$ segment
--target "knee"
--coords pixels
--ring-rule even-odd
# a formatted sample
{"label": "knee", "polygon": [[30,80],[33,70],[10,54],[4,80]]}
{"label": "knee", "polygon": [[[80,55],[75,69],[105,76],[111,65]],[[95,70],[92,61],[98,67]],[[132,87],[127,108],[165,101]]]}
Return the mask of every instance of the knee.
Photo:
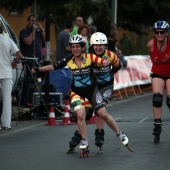
{"label": "knee", "polygon": [[82,114],[78,114],[77,116],[77,120],[82,121],[86,120],[85,119],[85,116]]}
{"label": "knee", "polygon": [[163,95],[158,92],[158,93],[153,94],[153,99],[152,104],[153,102],[153,107],[159,108],[162,107],[163,99]]}
{"label": "knee", "polygon": [[76,111],[77,120],[83,122],[81,121],[85,121],[85,110],[81,109]]}
{"label": "knee", "polygon": [[108,118],[109,116],[107,112],[104,108],[97,111],[98,116],[104,120],[104,121],[108,120]]}

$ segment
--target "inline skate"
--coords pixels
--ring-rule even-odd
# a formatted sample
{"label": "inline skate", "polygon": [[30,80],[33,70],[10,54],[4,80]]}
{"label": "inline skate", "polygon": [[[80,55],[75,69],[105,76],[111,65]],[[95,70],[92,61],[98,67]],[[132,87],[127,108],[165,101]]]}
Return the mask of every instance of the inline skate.
{"label": "inline skate", "polygon": [[124,146],[125,146],[132,152],[134,151],[129,147],[128,143],[129,141],[127,137],[124,133],[120,131],[117,135],[117,136]]}
{"label": "inline skate", "polygon": [[154,143],[156,144],[160,142],[160,136],[162,129],[162,124],[163,126],[161,119],[157,120],[154,121],[154,126],[155,126],[153,130],[154,139]]}
{"label": "inline skate", "polygon": [[102,147],[104,143],[104,133],[105,135],[104,129],[96,129],[95,132],[95,145],[97,146],[97,150],[98,154],[102,153],[103,149],[103,147]]}
{"label": "inline skate", "polygon": [[80,158],[87,157],[89,156],[89,144],[87,139],[82,139],[80,146],[79,145],[80,151]]}
{"label": "inline skate", "polygon": [[75,131],[73,138],[72,136],[70,143],[69,141],[69,147],[67,151],[66,152],[67,154],[71,153],[75,151],[75,147],[79,144],[82,138],[81,139],[81,135],[76,129],[76,133]]}

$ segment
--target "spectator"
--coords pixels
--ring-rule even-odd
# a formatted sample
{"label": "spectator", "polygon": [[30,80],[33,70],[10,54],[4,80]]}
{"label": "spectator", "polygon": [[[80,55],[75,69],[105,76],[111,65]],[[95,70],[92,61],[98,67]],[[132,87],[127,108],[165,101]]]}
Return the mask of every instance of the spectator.
{"label": "spectator", "polygon": [[73,29],[74,24],[73,21],[69,20],[68,22],[67,20],[64,30],[62,30],[62,31],[58,33],[57,38],[57,59],[55,60],[59,61],[66,57],[70,56],[72,53],[71,54],[71,49],[69,41],[70,36],[69,34]]}
{"label": "spectator", "polygon": [[[11,101],[12,83],[13,85],[12,78],[12,68],[15,68],[17,65],[18,61],[22,58],[22,54],[19,50],[15,43],[9,38],[3,35],[3,25],[0,21],[0,74],[0,83],[2,92],[3,106],[1,118],[1,125],[0,130],[2,127],[2,130],[10,130],[11,128],[11,115],[12,105]],[[11,65],[11,55],[15,53],[16,57],[12,63]]]}
{"label": "spectator", "polygon": [[111,24],[110,26],[108,38],[108,50],[109,50],[115,53],[119,58],[122,64],[123,68],[126,68],[127,66],[127,60],[125,60],[123,54],[122,56],[122,52],[121,50],[117,48],[117,36],[116,38],[117,30],[117,25],[115,24]]}
{"label": "spectator", "polygon": [[27,18],[27,22],[28,22],[26,27],[20,31],[19,38],[21,51],[24,56],[25,57],[34,58],[38,58],[38,60],[30,60],[30,59],[23,63],[23,65],[25,73],[25,79],[24,79],[22,92],[21,101],[20,105],[23,107],[31,107],[32,105],[32,97],[33,91],[34,81],[32,77],[30,72],[30,68],[37,66],[42,59],[42,46],[45,41],[45,32],[40,23],[38,22],[37,21],[36,16],[32,14]]}
{"label": "spectator", "polygon": [[83,23],[83,18],[81,16],[77,16],[75,19],[74,26],[72,32],[70,32],[70,36],[75,35],[78,33],[78,29]]}
{"label": "spectator", "polygon": [[79,28],[78,30],[78,34],[82,35],[86,40],[86,46],[85,44],[84,51],[85,53],[89,53],[89,42],[90,28],[87,24],[82,24]]}
{"label": "spectator", "polygon": [[130,39],[129,38],[126,33],[123,33],[122,39],[120,41],[120,46],[123,52],[124,50],[126,53],[126,55],[128,55],[132,54],[131,43]]}
{"label": "spectator", "polygon": [[90,25],[91,35],[96,32],[97,32],[97,28],[94,24],[93,21]]}

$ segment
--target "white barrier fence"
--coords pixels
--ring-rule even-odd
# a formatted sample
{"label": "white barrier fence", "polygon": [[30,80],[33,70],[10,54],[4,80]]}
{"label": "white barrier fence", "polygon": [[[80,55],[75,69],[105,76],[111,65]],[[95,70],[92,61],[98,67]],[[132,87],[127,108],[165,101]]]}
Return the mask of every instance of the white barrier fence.
{"label": "white barrier fence", "polygon": [[136,55],[132,56],[128,56],[124,58],[128,61],[128,65],[126,69],[122,69],[118,71],[115,75],[114,80],[114,90],[125,88],[131,86],[147,84],[149,84],[151,83],[150,76],[151,68],[152,64],[149,56],[147,54],[146,56],[140,55]]}

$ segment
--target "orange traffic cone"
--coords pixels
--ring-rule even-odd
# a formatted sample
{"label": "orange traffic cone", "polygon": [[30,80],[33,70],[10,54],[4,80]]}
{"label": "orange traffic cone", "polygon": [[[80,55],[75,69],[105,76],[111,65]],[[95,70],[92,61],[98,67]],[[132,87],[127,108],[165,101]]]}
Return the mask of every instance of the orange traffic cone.
{"label": "orange traffic cone", "polygon": [[57,125],[56,120],[56,119],[54,111],[54,107],[50,107],[50,111],[48,121],[49,122],[45,125],[49,125],[52,126]]}
{"label": "orange traffic cone", "polygon": [[64,125],[71,125],[75,123],[71,123],[69,111],[67,106],[65,106],[64,113],[64,115],[62,123],[59,124]]}
{"label": "orange traffic cone", "polygon": [[96,116],[94,112],[93,113],[93,114],[90,120],[87,121],[87,124],[96,124]]}
{"label": "orange traffic cone", "polygon": [[69,112],[70,110],[70,101],[69,100],[65,100],[65,105],[68,109]]}

